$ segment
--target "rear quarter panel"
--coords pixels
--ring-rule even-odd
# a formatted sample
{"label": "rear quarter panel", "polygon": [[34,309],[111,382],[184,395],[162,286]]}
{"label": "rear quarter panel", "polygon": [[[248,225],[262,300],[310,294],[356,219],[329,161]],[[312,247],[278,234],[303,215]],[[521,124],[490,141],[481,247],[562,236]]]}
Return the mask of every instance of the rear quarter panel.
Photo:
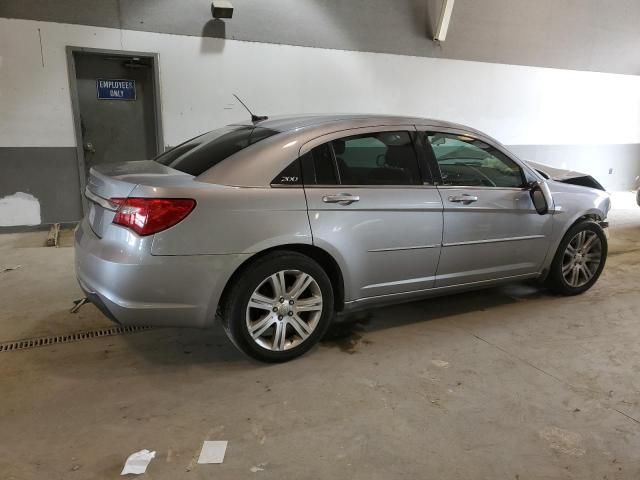
{"label": "rear quarter panel", "polygon": [[194,181],[192,188],[173,188],[165,190],[161,188],[138,186],[131,196],[146,196],[184,198],[194,198],[197,203],[196,208],[188,217],[177,225],[154,236],[151,253],[157,255],[251,254],[279,245],[292,243],[305,244],[312,243],[303,188],[239,187],[215,185]]}

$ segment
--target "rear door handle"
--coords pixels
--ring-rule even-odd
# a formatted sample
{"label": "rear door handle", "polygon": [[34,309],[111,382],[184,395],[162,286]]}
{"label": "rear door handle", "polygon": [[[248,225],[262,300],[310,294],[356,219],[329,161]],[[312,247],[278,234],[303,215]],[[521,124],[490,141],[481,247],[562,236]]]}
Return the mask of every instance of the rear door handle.
{"label": "rear door handle", "polygon": [[478,201],[478,197],[466,194],[462,194],[464,195],[456,196],[449,196],[448,199],[449,202],[468,204]]}
{"label": "rear door handle", "polygon": [[322,197],[322,201],[326,203],[338,203],[342,205],[348,205],[352,203],[360,200],[360,197],[356,195],[352,195],[347,193],[339,193],[341,194],[327,195]]}

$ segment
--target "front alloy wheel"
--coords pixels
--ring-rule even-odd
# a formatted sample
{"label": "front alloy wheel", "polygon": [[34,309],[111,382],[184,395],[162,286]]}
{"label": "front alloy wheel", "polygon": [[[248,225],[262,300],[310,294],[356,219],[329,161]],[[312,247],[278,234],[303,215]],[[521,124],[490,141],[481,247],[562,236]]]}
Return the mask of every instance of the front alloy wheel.
{"label": "front alloy wheel", "polygon": [[598,270],[602,256],[602,244],[598,236],[594,231],[584,230],[575,235],[567,245],[563,256],[562,273],[565,280],[571,287],[578,288],[587,284],[594,276]]}
{"label": "front alloy wheel", "polygon": [[569,229],[560,243],[549,272],[546,283],[554,292],[564,295],[576,295],[588,290],[598,279],[605,265],[608,248],[606,236],[601,226],[593,221],[584,221],[574,225]]}

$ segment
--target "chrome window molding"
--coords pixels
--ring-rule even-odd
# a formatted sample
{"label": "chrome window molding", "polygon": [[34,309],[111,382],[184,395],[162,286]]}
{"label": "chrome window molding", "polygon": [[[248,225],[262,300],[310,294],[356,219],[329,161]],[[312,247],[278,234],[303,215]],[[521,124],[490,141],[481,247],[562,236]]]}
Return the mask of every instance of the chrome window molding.
{"label": "chrome window molding", "polygon": [[335,184],[320,185],[312,184],[305,184],[304,187],[309,189],[316,188],[323,188],[346,189],[390,189],[435,189],[438,188],[434,185],[429,184],[419,185],[357,185]]}
{"label": "chrome window molding", "polygon": [[271,186],[271,188],[304,188],[303,184],[299,183],[295,184],[279,184],[273,183],[269,186]]}
{"label": "chrome window molding", "polygon": [[414,124],[392,124],[391,125],[387,125],[360,127],[337,130],[333,132],[324,134],[309,140],[300,147],[299,154],[300,157],[307,153],[317,146],[340,138],[356,135],[361,135],[369,133],[375,133],[400,130],[398,131],[417,132]]}
{"label": "chrome window molding", "polygon": [[470,189],[489,190],[493,191],[497,190],[514,191],[526,191],[529,189],[523,186],[521,187],[503,187],[481,186],[459,186],[439,184],[438,187],[440,189]]}

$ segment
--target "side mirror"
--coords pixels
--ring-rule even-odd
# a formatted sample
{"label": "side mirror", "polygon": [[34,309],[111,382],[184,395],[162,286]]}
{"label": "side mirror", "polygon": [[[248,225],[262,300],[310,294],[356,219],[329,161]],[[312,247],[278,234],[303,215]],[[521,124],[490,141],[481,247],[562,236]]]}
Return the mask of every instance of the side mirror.
{"label": "side mirror", "polygon": [[535,208],[538,214],[543,215],[548,214],[552,201],[551,194],[547,184],[542,182],[534,181],[536,182],[531,182],[529,186],[530,190],[530,195]]}

